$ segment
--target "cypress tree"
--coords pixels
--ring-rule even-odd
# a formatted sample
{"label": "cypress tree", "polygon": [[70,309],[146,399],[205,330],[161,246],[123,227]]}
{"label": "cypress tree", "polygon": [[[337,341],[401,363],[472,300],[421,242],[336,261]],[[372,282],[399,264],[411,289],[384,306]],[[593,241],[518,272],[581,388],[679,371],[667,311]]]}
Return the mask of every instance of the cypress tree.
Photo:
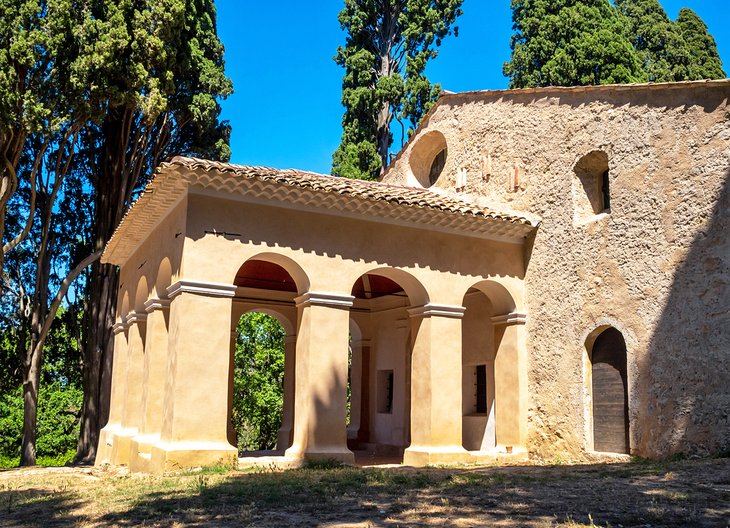
{"label": "cypress tree", "polygon": [[704,22],[695,12],[688,8],[682,8],[675,23],[686,45],[690,58],[686,79],[690,80],[709,79],[722,79],[726,77],[714,38],[709,34],[707,26]]}
{"label": "cypress tree", "polygon": [[374,179],[388,162],[388,151],[392,143],[391,123],[395,119],[399,121],[404,138],[406,123],[414,127],[423,117],[440,93],[440,86],[431,84],[424,74],[427,62],[436,56],[438,47],[445,36],[458,31],[453,25],[461,12],[462,0],[389,0],[378,2],[367,0],[345,0],[345,6],[338,16],[341,26],[347,33],[346,46],[338,48],[335,61],[344,68],[342,102],[344,109],[342,142],[333,156],[332,174],[351,178]]}
{"label": "cypress tree", "polygon": [[633,45],[641,58],[643,67],[647,74],[649,82],[668,82],[684,80],[688,78],[690,55],[684,40],[676,25],[672,23],[658,0],[616,0],[616,6],[625,18],[625,22],[631,36]]}
{"label": "cypress tree", "polygon": [[555,85],[586,85],[641,82],[647,80],[641,61],[628,36],[623,20],[615,8],[606,0],[512,0],[514,34],[511,43],[512,59],[504,65],[503,72],[510,80],[510,88],[516,88]]}

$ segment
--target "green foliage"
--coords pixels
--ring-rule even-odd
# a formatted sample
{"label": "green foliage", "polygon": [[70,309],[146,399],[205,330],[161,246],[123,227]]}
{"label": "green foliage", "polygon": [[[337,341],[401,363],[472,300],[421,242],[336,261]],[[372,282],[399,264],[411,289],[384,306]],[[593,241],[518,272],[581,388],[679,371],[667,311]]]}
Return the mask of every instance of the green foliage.
{"label": "green foliage", "polygon": [[275,318],[262,313],[252,312],[242,316],[237,327],[237,335],[234,359],[235,365],[232,423],[237,435],[239,450],[253,450],[272,449],[276,447],[278,432],[281,425],[283,401],[284,351],[285,331]]}
{"label": "green foliage", "polygon": [[647,80],[638,55],[631,44],[623,19],[608,0],[512,0],[514,34],[511,41],[512,59],[504,65],[503,73],[510,78],[510,88],[544,86],[585,85],[641,82]]}
{"label": "green foliage", "polygon": [[616,6],[625,18],[625,23],[632,39],[632,43],[641,58],[643,67],[647,74],[649,82],[669,82],[682,80],[687,78],[687,68],[690,61],[690,57],[680,33],[677,28],[670,20],[658,0],[616,0]]}
{"label": "green foliage", "polygon": [[437,49],[444,37],[459,30],[453,26],[460,13],[463,0],[398,0],[385,4],[364,0],[345,0],[345,6],[339,15],[340,27],[347,32],[346,46],[338,48],[335,61],[346,70],[343,79],[342,103],[345,109],[341,144],[333,156],[332,174],[349,178],[376,179],[381,168],[387,164],[388,152],[393,140],[391,124],[395,118],[402,128],[402,140],[405,136],[406,126],[415,127],[427,112],[441,91],[440,86],[431,84],[424,74],[426,63],[437,55]]}
{"label": "green foliage", "polygon": [[[68,461],[68,453],[75,450],[78,432],[78,417],[80,413],[82,397],[81,390],[75,387],[63,385],[57,382],[47,386],[42,385],[39,394],[39,408],[36,450],[39,457],[45,458],[46,464],[53,465],[60,460]],[[23,402],[22,387],[0,395],[0,456],[6,460],[14,460],[19,457],[23,419]]]}
{"label": "green foliage", "polygon": [[514,32],[512,39],[512,58],[503,68],[512,88],[556,85],[561,86],[645,82],[667,82],[725,77],[714,40],[709,34],[703,21],[690,9],[682,9],[676,23],[670,20],[658,0],[615,0],[615,6],[606,0],[512,0]]}
{"label": "green foliage", "polygon": [[678,17],[675,23],[686,45],[690,58],[686,79],[690,80],[709,79],[722,79],[726,77],[714,38],[709,34],[707,26],[695,12],[688,8],[684,8],[679,11]]}

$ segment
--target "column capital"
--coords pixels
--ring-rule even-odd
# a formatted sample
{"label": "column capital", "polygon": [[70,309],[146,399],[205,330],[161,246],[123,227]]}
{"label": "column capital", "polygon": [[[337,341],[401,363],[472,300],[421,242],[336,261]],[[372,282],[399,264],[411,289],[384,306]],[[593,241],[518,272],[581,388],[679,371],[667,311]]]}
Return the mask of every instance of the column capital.
{"label": "column capital", "polygon": [[133,311],[128,314],[125,319],[125,323],[128,327],[134,324],[146,323],[147,318],[148,314],[145,312],[137,311]]}
{"label": "column capital", "polygon": [[463,318],[466,308],[459,305],[451,305],[431,303],[427,303],[427,304],[408,309],[408,312],[411,318],[426,317],[436,316],[454,318],[459,319]]}
{"label": "column capital", "polygon": [[201,281],[183,280],[179,280],[167,288],[167,297],[170,300],[182,293],[189,293],[211,297],[234,297],[236,292],[236,286],[232,284],[205,282]]}
{"label": "column capital", "polygon": [[318,306],[325,306],[337,308],[348,308],[352,307],[355,297],[351,295],[344,295],[335,293],[323,292],[314,292],[310,291],[294,299],[297,307]]}
{"label": "column capital", "polygon": [[153,312],[157,310],[164,310],[169,308],[171,302],[169,298],[151,298],[144,303],[145,310],[148,314]]}
{"label": "column capital", "polygon": [[525,313],[513,312],[508,314],[498,315],[491,318],[492,323],[496,326],[503,325],[507,326],[512,325],[524,325],[527,320],[527,316]]}
{"label": "column capital", "polygon": [[122,317],[121,321],[115,323],[112,327],[112,331],[114,335],[124,332],[128,327],[129,326],[126,322],[126,317]]}

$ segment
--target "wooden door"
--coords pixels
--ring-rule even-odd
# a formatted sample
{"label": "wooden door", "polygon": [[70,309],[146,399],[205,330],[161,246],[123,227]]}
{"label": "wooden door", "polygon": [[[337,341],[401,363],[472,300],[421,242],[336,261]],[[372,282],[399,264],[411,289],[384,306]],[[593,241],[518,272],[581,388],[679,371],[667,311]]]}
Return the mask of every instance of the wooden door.
{"label": "wooden door", "polygon": [[605,452],[629,453],[629,445],[628,395],[626,368],[626,347],[622,334],[614,328],[609,328],[599,335],[593,346],[592,355],[592,383],[593,407],[594,451]]}

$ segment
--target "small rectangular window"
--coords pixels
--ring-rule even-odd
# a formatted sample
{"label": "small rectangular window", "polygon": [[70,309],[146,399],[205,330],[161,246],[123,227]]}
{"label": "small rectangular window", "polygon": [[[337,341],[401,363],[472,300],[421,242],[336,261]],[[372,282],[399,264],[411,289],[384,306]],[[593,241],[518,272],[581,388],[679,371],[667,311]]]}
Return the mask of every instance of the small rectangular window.
{"label": "small rectangular window", "polygon": [[602,186],[603,206],[603,210],[606,211],[610,210],[610,200],[609,177],[609,171],[607,170],[603,173],[602,180]]}
{"label": "small rectangular window", "polygon": [[393,370],[379,370],[377,373],[377,391],[378,397],[377,399],[378,413],[387,414],[392,414],[393,398],[393,383],[394,381]]}
{"label": "small rectangular window", "polygon": [[476,413],[481,414],[487,413],[487,388],[486,369],[486,365],[476,365],[475,370],[476,406]]}

